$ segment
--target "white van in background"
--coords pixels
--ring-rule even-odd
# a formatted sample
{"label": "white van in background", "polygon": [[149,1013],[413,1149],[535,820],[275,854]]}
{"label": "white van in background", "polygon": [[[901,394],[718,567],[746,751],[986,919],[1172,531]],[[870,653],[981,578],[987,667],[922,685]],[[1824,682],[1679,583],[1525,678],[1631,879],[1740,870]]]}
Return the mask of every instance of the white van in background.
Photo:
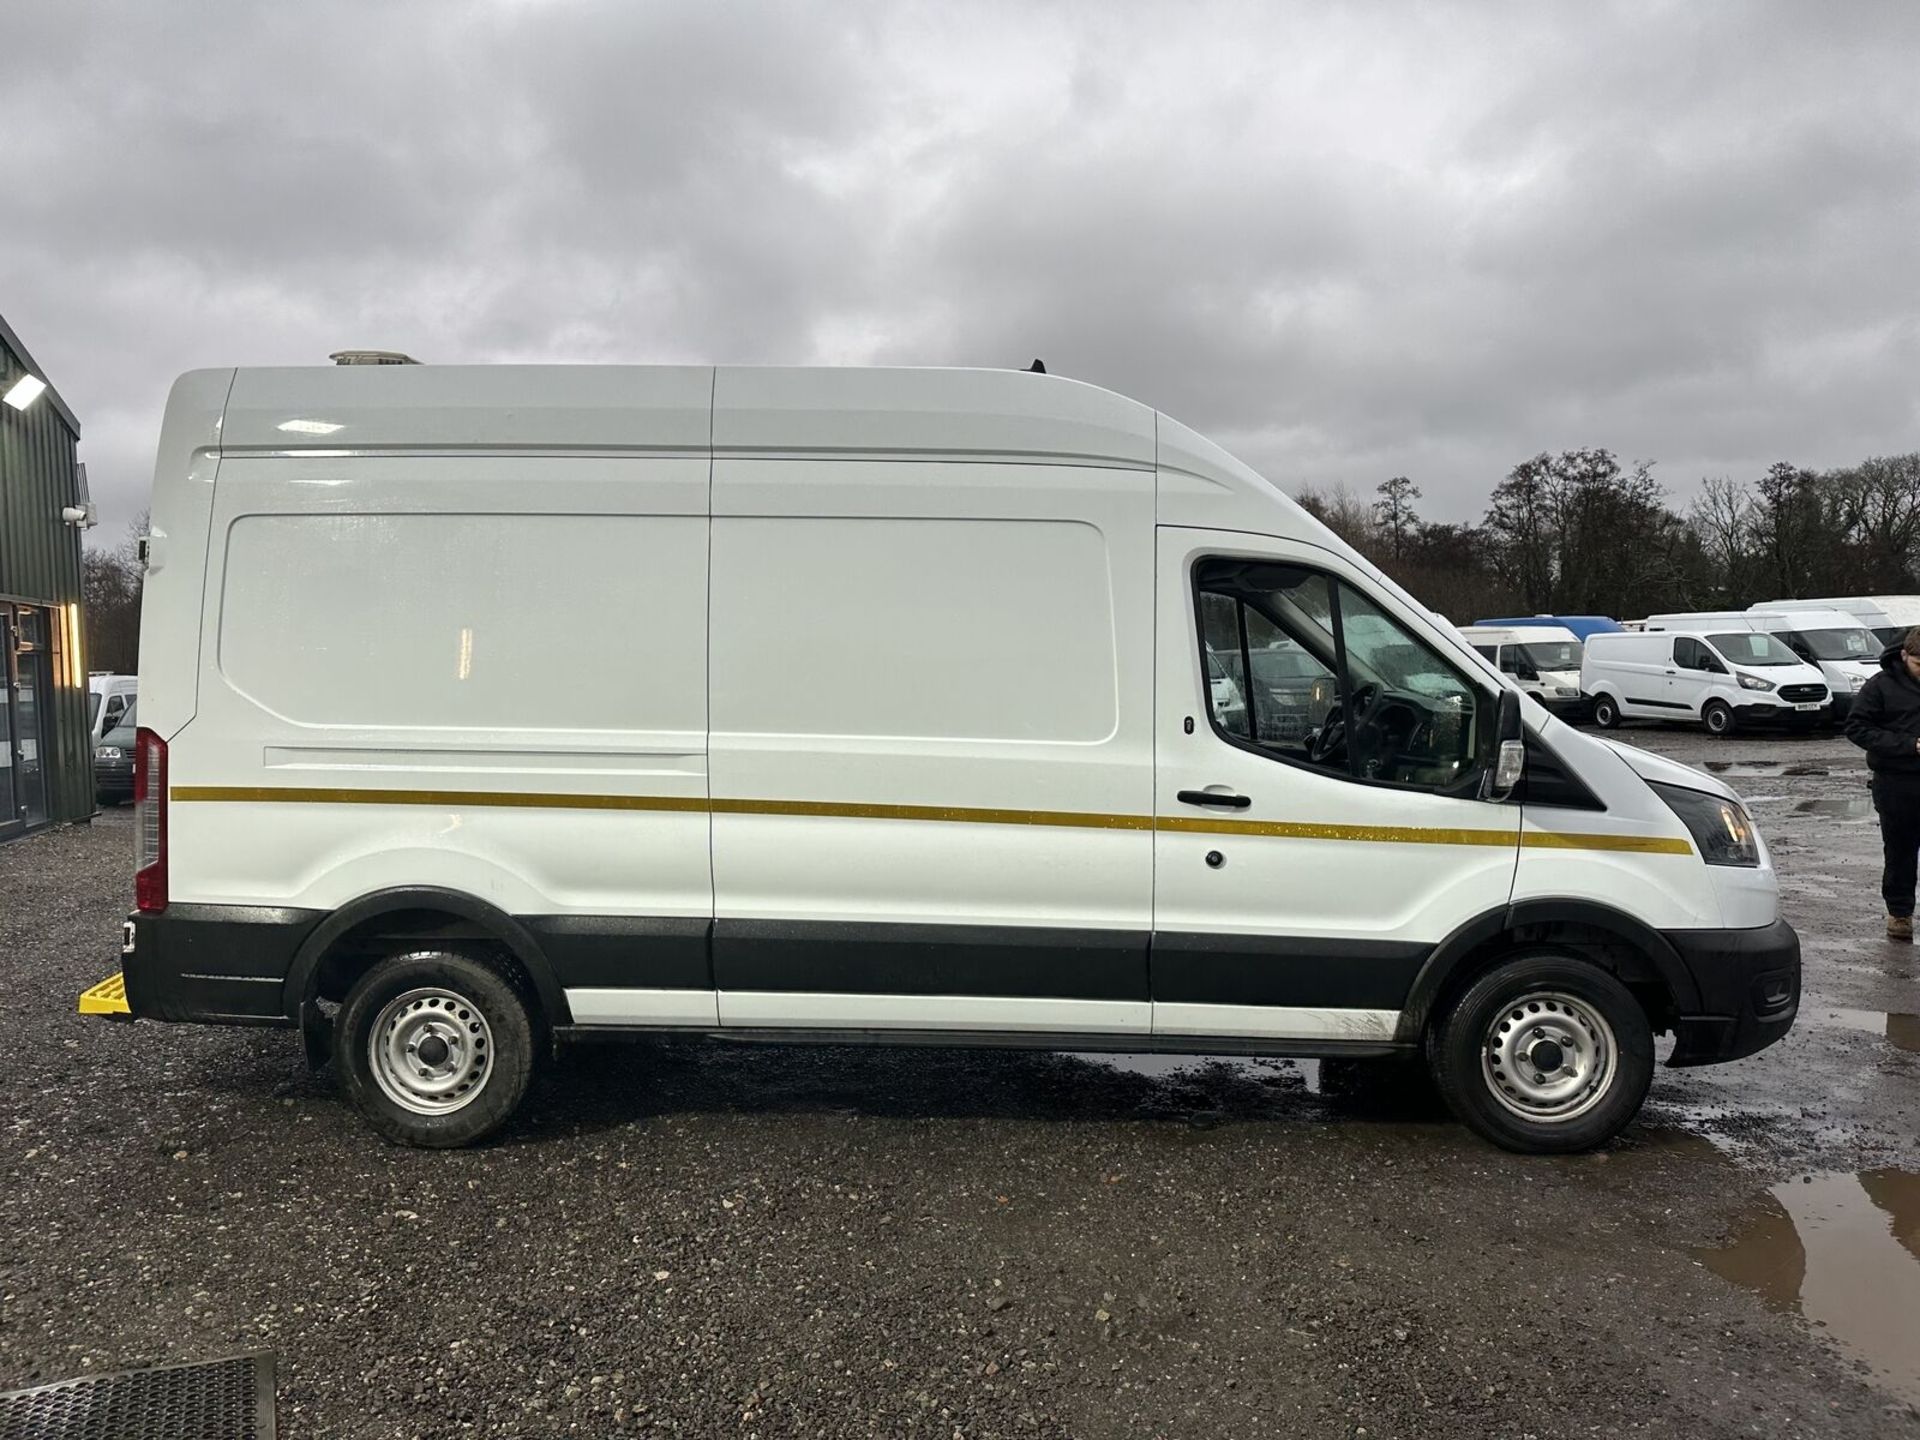
{"label": "white van in background", "polygon": [[1879,669],[1879,659],[1885,644],[1858,618],[1844,611],[1803,609],[1784,612],[1752,612],[1763,628],[1788,646],[1797,656],[1820,670],[1833,695],[1835,717],[1843,719],[1852,706],[1854,695]]}
{"label": "white van in background", "polygon": [[1584,719],[1591,707],[1581,691],[1582,643],[1571,630],[1556,624],[1462,627],[1460,634],[1470,645],[1552,713],[1569,720]]}
{"label": "white van in background", "polygon": [[1837,611],[1802,610],[1793,615],[1749,610],[1741,611],[1672,613],[1647,617],[1646,630],[1676,630],[1733,632],[1751,630],[1775,636],[1805,663],[1819,671],[1832,697],[1831,719],[1842,720],[1851,707],[1853,695],[1876,670],[1880,647],[1873,634],[1850,616]]}
{"label": "white van in background", "polygon": [[1803,610],[1845,613],[1874,634],[1883,647],[1899,643],[1909,628],[1920,623],[1920,595],[1882,595],[1769,601],[1748,607],[1754,612],[1785,613]]}
{"label": "white van in background", "polygon": [[1042,373],[958,370],[399,365],[192,372],[174,386],[160,442],[142,619],[134,909],[120,942],[125,992],[104,981],[87,999],[139,1018],[297,1028],[382,1136],[414,1145],[462,1145],[500,1126],[523,1097],[535,1059],[561,1040],[603,1034],[1423,1059],[1466,1124],[1516,1150],[1575,1151],[1617,1134],[1647,1094],[1658,1032],[1676,1036],[1669,1065],[1735,1060],[1780,1038],[1796,1015],[1800,961],[1767,850],[1734,792],[1708,774],[1570,728],[1527,699],[1445,624],[1267,481],[1179,422],[1111,392]]}
{"label": "white van in background", "polygon": [[138,684],[136,676],[98,672],[88,676],[88,704],[90,740],[97,743],[105,733],[118,725],[137,697]]}
{"label": "white van in background", "polygon": [[1595,635],[1587,640],[1581,687],[1592,697],[1594,723],[1613,729],[1624,719],[1699,721],[1714,735],[1726,735],[1738,724],[1819,724],[1828,717],[1831,695],[1819,671],[1799,660],[1781,641],[1747,623],[1744,615],[1739,625],[1715,623],[1712,628],[1659,629],[1660,617],[1649,617],[1646,631]]}

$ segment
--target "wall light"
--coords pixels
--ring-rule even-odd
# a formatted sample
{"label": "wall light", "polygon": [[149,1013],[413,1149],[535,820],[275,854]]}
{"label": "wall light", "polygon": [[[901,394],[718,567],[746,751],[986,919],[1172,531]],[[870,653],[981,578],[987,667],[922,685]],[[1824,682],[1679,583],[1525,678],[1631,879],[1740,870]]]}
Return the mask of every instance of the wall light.
{"label": "wall light", "polygon": [[69,636],[66,653],[70,684],[77,689],[85,689],[87,681],[82,650],[82,639],[83,631],[77,603],[70,602],[64,607],[63,618]]}
{"label": "wall light", "polygon": [[3,397],[6,403],[23,412],[29,408],[47,388],[45,382],[33,374],[26,374],[14,384]]}

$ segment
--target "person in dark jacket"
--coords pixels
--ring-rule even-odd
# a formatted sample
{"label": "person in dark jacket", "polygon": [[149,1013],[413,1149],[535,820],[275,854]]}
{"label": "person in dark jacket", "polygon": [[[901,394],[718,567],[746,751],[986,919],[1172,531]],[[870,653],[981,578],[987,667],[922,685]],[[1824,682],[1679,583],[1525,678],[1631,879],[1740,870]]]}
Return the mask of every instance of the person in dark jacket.
{"label": "person in dark jacket", "polygon": [[1917,868],[1920,864],[1920,627],[1914,628],[1900,644],[1888,647],[1880,658],[1881,673],[1870,678],[1855,697],[1843,728],[1847,738],[1865,751],[1871,774],[1871,791],[1883,838],[1884,860],[1882,891],[1887,911],[1886,932],[1891,939],[1912,941]]}

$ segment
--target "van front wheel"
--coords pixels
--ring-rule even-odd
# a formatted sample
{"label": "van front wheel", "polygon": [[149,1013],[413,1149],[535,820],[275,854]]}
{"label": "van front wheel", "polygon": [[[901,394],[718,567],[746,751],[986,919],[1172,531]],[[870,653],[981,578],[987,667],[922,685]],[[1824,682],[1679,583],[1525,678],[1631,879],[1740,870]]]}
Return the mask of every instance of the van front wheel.
{"label": "van front wheel", "polygon": [[1429,1032],[1429,1060],[1439,1088],[1450,1109],[1470,1129],[1503,1148],[1526,1153],[1569,1153],[1590,1150],[1612,1138],[1635,1117],[1649,1089],[1653,1065],[1653,1037],[1646,1015],[1632,994],[1612,975],[1581,959],[1545,952],[1509,960],[1474,981]]}
{"label": "van front wheel", "polygon": [[1703,710],[1702,717],[1707,731],[1716,737],[1725,736],[1733,729],[1734,717],[1731,708],[1721,701],[1716,700],[1707,702]]}
{"label": "van front wheel", "polygon": [[535,1024],[528,1004],[511,974],[475,956],[454,951],[427,950],[390,957],[374,965],[351,987],[334,1026],[334,1065],[349,1096],[380,1135],[397,1144],[449,1149],[471,1143],[499,1128],[513,1112],[528,1088],[536,1053]]}
{"label": "van front wheel", "polygon": [[1607,695],[1599,695],[1594,698],[1592,713],[1595,724],[1601,729],[1612,729],[1617,727],[1620,721],[1620,716],[1616,703]]}

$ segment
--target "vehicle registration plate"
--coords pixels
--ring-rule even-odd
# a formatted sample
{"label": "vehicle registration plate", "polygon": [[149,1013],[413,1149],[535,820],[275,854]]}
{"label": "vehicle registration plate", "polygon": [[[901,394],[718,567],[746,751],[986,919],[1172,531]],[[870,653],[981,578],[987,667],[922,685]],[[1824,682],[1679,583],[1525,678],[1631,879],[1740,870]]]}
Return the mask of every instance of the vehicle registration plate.
{"label": "vehicle registration plate", "polygon": [[1817,711],[1820,707],[1818,703],[1797,703],[1792,707],[1797,711]]}

